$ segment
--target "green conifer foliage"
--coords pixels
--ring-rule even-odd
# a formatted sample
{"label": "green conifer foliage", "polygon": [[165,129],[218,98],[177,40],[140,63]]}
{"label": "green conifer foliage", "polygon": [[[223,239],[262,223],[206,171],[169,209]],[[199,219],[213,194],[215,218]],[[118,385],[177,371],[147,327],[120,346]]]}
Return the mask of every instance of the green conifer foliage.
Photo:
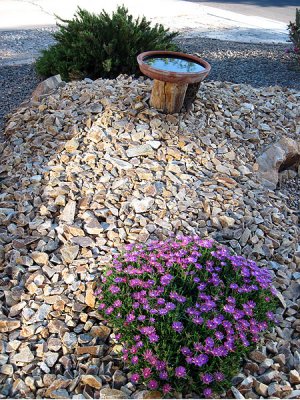
{"label": "green conifer foliage", "polygon": [[300,9],[296,9],[296,15],[295,22],[290,22],[288,26],[289,34],[290,41],[293,43],[293,47],[289,52],[290,54],[291,52],[295,59],[298,64],[298,67],[300,67]]}
{"label": "green conifer foliage", "polygon": [[172,41],[179,33],[171,32],[159,24],[151,27],[151,22],[147,21],[145,17],[136,19],[132,17],[124,6],[119,6],[111,16],[103,10],[99,15],[92,14],[86,10],[79,8],[72,20],[64,20],[59,17],[58,30],[54,35],[57,44],[44,51],[36,63],[36,71],[45,78],[59,73],[64,80],[81,79],[87,77],[94,79],[101,77],[113,78],[121,74],[138,74],[139,72],[136,56],[143,51],[156,50],[176,50],[176,46]]}

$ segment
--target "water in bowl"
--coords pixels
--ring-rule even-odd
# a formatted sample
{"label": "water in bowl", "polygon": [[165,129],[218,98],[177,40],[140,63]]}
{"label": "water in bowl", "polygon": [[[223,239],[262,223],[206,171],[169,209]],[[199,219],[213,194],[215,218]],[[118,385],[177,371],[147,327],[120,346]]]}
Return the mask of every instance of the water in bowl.
{"label": "water in bowl", "polygon": [[150,57],[145,59],[144,58],[144,62],[153,68],[165,71],[181,73],[195,73],[200,72],[205,70],[205,67],[197,63],[184,58],[168,57]]}

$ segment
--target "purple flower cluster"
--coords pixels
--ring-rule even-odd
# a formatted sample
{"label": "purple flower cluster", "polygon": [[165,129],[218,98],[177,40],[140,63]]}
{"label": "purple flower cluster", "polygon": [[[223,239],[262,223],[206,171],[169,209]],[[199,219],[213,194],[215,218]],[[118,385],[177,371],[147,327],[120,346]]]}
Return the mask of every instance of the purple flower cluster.
{"label": "purple flower cluster", "polygon": [[[133,373],[131,379],[134,384],[144,383],[152,390],[161,389],[164,395],[175,389],[184,391],[187,380],[189,388],[209,397],[221,388],[225,379],[229,377],[231,372],[225,369],[230,365],[228,361],[240,347],[247,348],[258,341],[261,333],[268,328],[268,323],[274,319],[274,309],[270,275],[267,269],[261,268],[254,262],[233,254],[228,249],[211,240],[203,240],[198,237],[187,237],[183,236],[175,240],[155,241],[147,245],[137,244],[128,244],[124,254],[115,256],[112,266],[103,277],[101,286],[97,290],[100,311],[115,327],[121,335],[124,346],[123,358],[129,365]],[[214,365],[219,365],[216,371]]]}

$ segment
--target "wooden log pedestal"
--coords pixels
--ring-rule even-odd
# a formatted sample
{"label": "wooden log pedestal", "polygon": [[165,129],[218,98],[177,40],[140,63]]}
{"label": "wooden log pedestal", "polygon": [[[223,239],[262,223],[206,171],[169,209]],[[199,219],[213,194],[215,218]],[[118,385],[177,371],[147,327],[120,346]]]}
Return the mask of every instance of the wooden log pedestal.
{"label": "wooden log pedestal", "polygon": [[[192,102],[193,102],[201,81],[209,74],[211,68],[209,64],[199,57],[179,52],[165,51],[150,51],[139,54],[137,58],[141,72],[153,79],[154,81],[150,99],[150,105],[158,110],[167,113],[179,113],[184,104],[188,108],[190,108]],[[177,58],[190,61],[199,64],[204,68],[199,72],[178,72],[170,70],[164,70],[155,68],[151,65],[144,62],[147,58],[154,58],[157,57],[164,57]]]}
{"label": "wooden log pedestal", "polygon": [[179,113],[183,105],[188,85],[189,84],[174,83],[154,80],[154,82],[151,94],[150,103],[151,106],[163,112],[168,113]]}

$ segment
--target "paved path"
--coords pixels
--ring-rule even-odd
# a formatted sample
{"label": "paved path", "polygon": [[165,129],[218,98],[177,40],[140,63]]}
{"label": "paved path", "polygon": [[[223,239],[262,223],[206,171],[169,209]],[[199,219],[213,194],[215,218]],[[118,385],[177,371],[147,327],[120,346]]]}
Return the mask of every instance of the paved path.
{"label": "paved path", "polygon": [[256,15],[261,17],[283,22],[286,24],[295,19],[295,10],[297,7],[300,8],[300,1],[298,0],[230,0],[184,0],[187,1],[196,3],[200,5],[209,6],[250,16]]}

